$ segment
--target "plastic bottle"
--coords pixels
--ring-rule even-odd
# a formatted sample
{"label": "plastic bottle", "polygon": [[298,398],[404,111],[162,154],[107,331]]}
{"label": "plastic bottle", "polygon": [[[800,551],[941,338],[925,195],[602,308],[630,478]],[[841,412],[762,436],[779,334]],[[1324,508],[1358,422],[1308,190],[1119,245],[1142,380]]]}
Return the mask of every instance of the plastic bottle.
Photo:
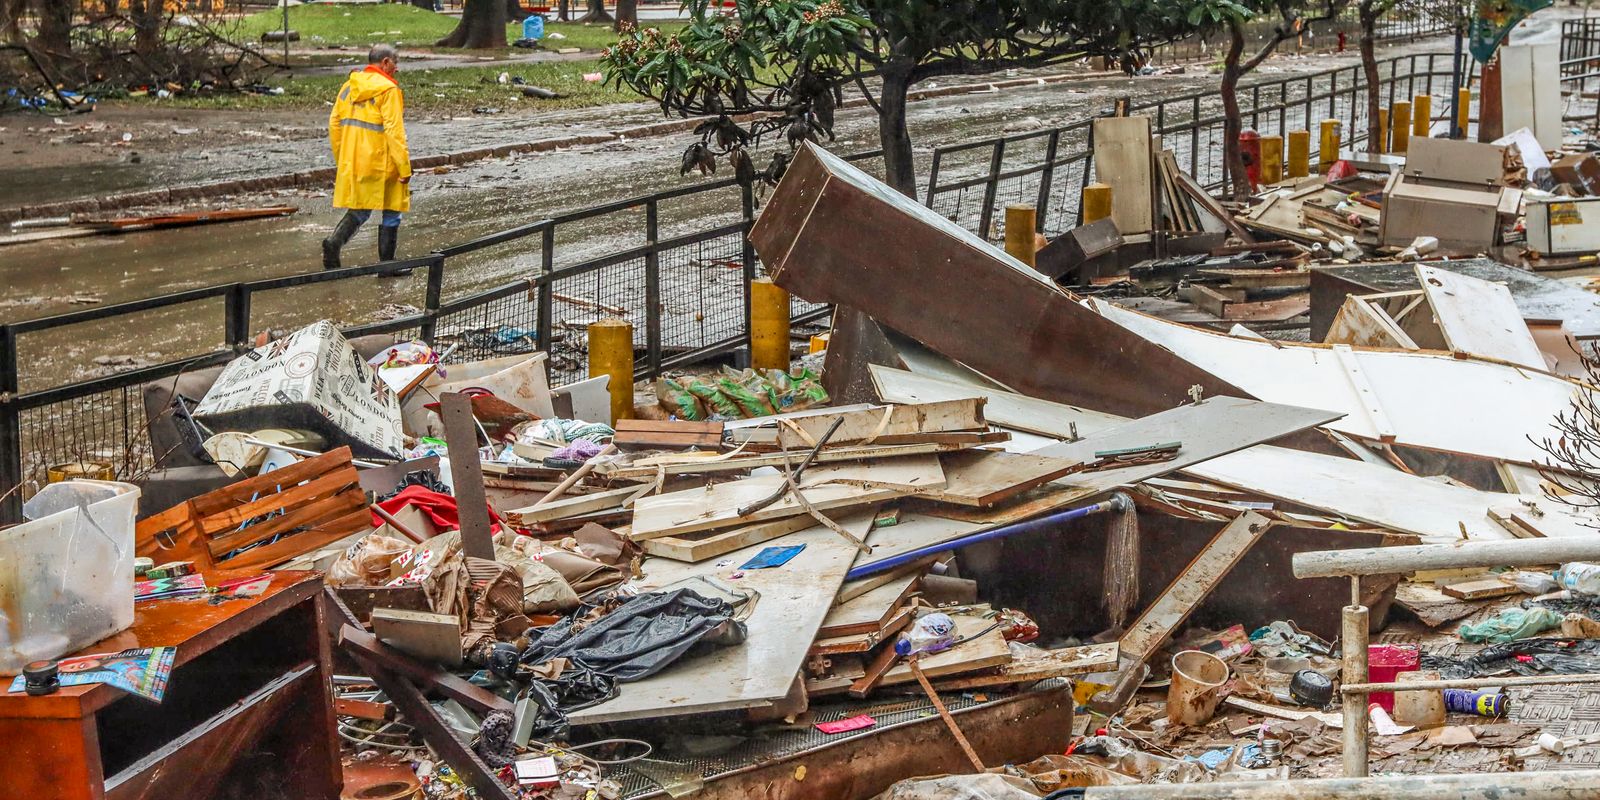
{"label": "plastic bottle", "polygon": [[1554,577],[1562,587],[1576,593],[1588,595],[1600,595],[1600,564],[1581,562],[1574,562],[1563,566],[1554,573]]}
{"label": "plastic bottle", "polygon": [[1545,573],[1522,570],[1517,570],[1508,576],[1513,584],[1523,593],[1533,595],[1540,595],[1561,589],[1560,585],[1553,576]]}

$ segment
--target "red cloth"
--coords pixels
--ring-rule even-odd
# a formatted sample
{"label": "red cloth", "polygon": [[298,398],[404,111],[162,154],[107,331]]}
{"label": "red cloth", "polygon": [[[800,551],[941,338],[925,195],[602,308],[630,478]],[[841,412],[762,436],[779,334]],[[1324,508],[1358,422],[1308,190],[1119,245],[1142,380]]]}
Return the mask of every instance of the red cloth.
{"label": "red cloth", "polygon": [[[439,532],[460,529],[457,501],[453,496],[433,491],[418,485],[410,485],[393,497],[378,504],[385,511],[392,515],[408,505],[417,507],[432,522]],[[500,529],[498,515],[489,507],[488,514],[492,523],[491,532],[498,533]],[[372,516],[374,527],[381,527],[385,522],[374,512]]]}

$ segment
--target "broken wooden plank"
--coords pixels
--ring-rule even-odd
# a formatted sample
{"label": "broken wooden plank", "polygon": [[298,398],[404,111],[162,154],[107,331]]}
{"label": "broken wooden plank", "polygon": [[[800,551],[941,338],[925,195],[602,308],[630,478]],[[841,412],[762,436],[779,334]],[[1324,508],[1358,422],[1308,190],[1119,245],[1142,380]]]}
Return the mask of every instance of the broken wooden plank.
{"label": "broken wooden plank", "polygon": [[806,486],[815,485],[844,484],[869,488],[895,489],[908,493],[922,494],[946,488],[947,479],[939,456],[932,454],[876,459],[868,462],[856,462],[819,468],[804,474],[802,484]]}
{"label": "broken wooden plank", "polygon": [[907,605],[894,610],[880,628],[855,634],[818,638],[813,644],[809,654],[816,655],[832,655],[869,652],[892,637],[907,626],[913,617],[914,607]]}
{"label": "broken wooden plank", "polygon": [[895,405],[834,415],[820,415],[789,420],[778,428],[778,444],[785,449],[812,448],[835,420],[842,420],[839,428],[829,440],[829,446],[870,444],[886,437],[928,433],[972,431],[987,430],[983,412],[983,400],[978,397],[932,403],[909,405]]}
{"label": "broken wooden plank", "polygon": [[[613,479],[652,480],[658,475],[704,474],[741,471],[767,466],[781,467],[785,462],[796,466],[806,455],[808,451],[777,451],[768,453],[742,454],[731,457],[727,454],[679,455],[651,458],[633,462],[625,466],[601,466],[596,469],[597,474]],[[976,446],[979,442],[950,443],[928,442],[904,444],[856,446],[837,448],[830,446],[819,451],[813,460],[814,464],[842,463],[903,456],[951,452]]]}
{"label": "broken wooden plank", "polygon": [[818,638],[836,637],[882,630],[916,589],[921,572],[900,577],[849,601],[836,604],[829,612],[818,631]]}
{"label": "broken wooden plank", "polygon": [[1112,714],[1124,706],[1145,676],[1144,665],[1171,634],[1192,612],[1273,524],[1270,520],[1254,512],[1245,512],[1222,528],[1163,593],[1147,608],[1122,636],[1119,643],[1120,665],[1118,682],[1112,689],[1097,696],[1090,706],[1102,713]]}
{"label": "broken wooden plank", "polygon": [[426,662],[455,667],[462,663],[463,657],[460,619],[454,615],[402,609],[377,608],[370,615],[373,632],[381,642]]}
{"label": "broken wooden plank", "polygon": [[1350,295],[1346,297],[1323,339],[1323,343],[1414,350],[1419,348],[1411,338],[1382,308],[1359,296]]}
{"label": "broken wooden plank", "polygon": [[692,421],[623,419],[616,421],[615,432],[612,442],[620,449],[681,449],[694,448],[717,449],[722,445],[724,428],[722,422],[700,422]]}
{"label": "broken wooden plank", "polygon": [[1017,683],[1030,683],[1043,680],[1107,670],[1117,666],[1119,645],[1116,641],[1054,650],[1036,649],[1023,649],[1031,655],[1025,658],[1019,657],[995,669],[993,673],[953,677],[934,684],[941,691],[961,691],[984,687]]}
{"label": "broken wooden plank", "polygon": [[989,507],[1068,474],[1079,467],[1079,462],[1038,455],[986,450],[974,450],[944,455],[941,459],[944,466],[945,486],[917,493],[919,497],[967,506]]}
{"label": "broken wooden plank", "polygon": [[1477,600],[1508,596],[1520,592],[1516,586],[1496,578],[1486,578],[1449,584],[1439,587],[1441,592],[1450,597],[1465,600]]}
{"label": "broken wooden plank", "polygon": [[[1013,660],[1010,650],[1002,631],[998,628],[981,633],[993,623],[990,619],[964,614],[952,614],[957,637],[976,636],[945,651],[921,657],[920,664],[924,674],[931,678],[970,672],[1007,664]],[[879,685],[887,686],[911,682],[916,680],[908,664],[902,662],[896,664],[885,673]]]}
{"label": "broken wooden plank", "polygon": [[645,553],[688,562],[698,562],[806,529],[815,525],[816,521],[807,514],[724,530],[699,532],[673,536],[667,536],[643,540],[640,544]]}
{"label": "broken wooden plank", "polygon": [[484,488],[478,445],[478,429],[473,416],[470,397],[452,391],[440,395],[440,413],[445,429],[449,459],[461,530],[462,549],[466,556],[494,561],[491,524]]}
{"label": "broken wooden plank", "polygon": [[620,508],[629,497],[642,491],[640,486],[628,486],[623,488],[564,498],[547,504],[506,511],[504,515],[512,524],[523,526],[555,521]]}
{"label": "broken wooden plank", "polygon": [[[754,502],[765,499],[786,482],[782,476],[760,476],[693,489],[645,497],[637,501],[630,537],[637,541],[725,527],[740,522],[758,522],[806,513],[791,492],[772,504],[741,517],[738,510]],[[901,496],[903,492],[893,489],[869,488],[846,484],[815,485],[815,479],[826,476],[826,468],[813,468],[803,476],[802,492],[810,505],[820,511],[868,504]]]}

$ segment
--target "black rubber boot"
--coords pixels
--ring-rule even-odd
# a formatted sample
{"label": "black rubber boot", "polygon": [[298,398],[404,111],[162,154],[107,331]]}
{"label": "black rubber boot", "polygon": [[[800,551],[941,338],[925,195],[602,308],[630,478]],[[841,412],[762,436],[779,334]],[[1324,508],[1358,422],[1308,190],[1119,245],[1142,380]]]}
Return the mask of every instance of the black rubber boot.
{"label": "black rubber boot", "polygon": [[[380,226],[378,230],[378,253],[380,261],[385,262],[394,260],[396,256],[399,226],[389,227]],[[411,268],[388,270],[382,273],[383,276],[398,276],[410,274]]]}
{"label": "black rubber boot", "polygon": [[322,240],[323,258],[323,269],[330,270],[341,268],[340,253],[343,246],[349,242],[363,222],[347,211],[337,224],[330,236]]}

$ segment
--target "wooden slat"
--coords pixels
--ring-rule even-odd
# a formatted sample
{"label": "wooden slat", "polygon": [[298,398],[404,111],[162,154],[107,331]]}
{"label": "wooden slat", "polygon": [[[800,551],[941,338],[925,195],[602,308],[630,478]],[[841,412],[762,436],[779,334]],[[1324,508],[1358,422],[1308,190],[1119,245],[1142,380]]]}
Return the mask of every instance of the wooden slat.
{"label": "wooden slat", "polygon": [[[613,479],[640,479],[653,480],[660,472],[667,475],[696,474],[742,471],[764,466],[782,467],[785,462],[795,467],[804,459],[808,451],[777,451],[769,453],[742,455],[732,457],[658,457],[622,467],[608,468],[604,465],[596,469],[597,474]],[[934,443],[876,445],[822,449],[813,460],[814,464],[840,463],[912,455],[944,453],[968,448],[978,443]]]}
{"label": "wooden slat", "polygon": [[347,466],[298,485],[287,485],[279,491],[265,494],[254,500],[224,511],[204,516],[200,520],[200,529],[206,536],[214,536],[221,532],[236,528],[242,524],[276,511],[296,508],[311,502],[329,497],[350,487],[359,487],[359,476],[354,467]]}
{"label": "wooden slat", "polygon": [[371,528],[371,511],[364,505],[347,515],[322,524],[317,530],[303,532],[271,544],[252,549],[235,557],[222,562],[220,566],[237,570],[264,569],[272,567],[362,530]]}
{"label": "wooden slat", "polygon": [[504,515],[513,525],[524,525],[554,521],[620,507],[627,498],[641,490],[637,485],[623,488],[555,500],[547,504],[506,511]]}
{"label": "wooden slat", "polygon": [[[741,518],[737,509],[766,498],[784,482],[782,476],[764,476],[719,484],[701,489],[694,489],[641,498],[635,505],[635,514],[630,537],[637,541],[725,527],[740,521],[756,522],[798,515],[805,512],[792,494]],[[818,511],[868,504],[901,496],[902,491],[831,484],[802,488],[806,499]]]}
{"label": "wooden slat", "polygon": [[936,683],[936,688],[942,691],[961,691],[975,688],[1016,683],[1026,683],[1111,669],[1118,664],[1118,644],[1114,642],[1054,650],[1040,650],[1035,657],[1014,660],[1008,664],[999,667],[992,673],[953,677]]}
{"label": "wooden slat", "polygon": [[1165,640],[1231,570],[1249,549],[1272,525],[1271,521],[1253,512],[1246,512],[1225,526],[1190,563],[1179,576],[1133,624],[1120,640],[1120,649],[1124,657],[1141,660],[1148,659]]}
{"label": "wooden slat", "polygon": [[814,655],[832,655],[869,652],[907,626],[913,617],[913,607],[904,606],[893,611],[881,627],[865,632],[817,639],[809,652]]}
{"label": "wooden slat", "polygon": [[849,601],[836,604],[825,619],[818,633],[818,638],[827,638],[879,631],[902,609],[906,601],[917,588],[921,572],[901,577]]}
{"label": "wooden slat", "polygon": [[801,515],[720,531],[712,531],[649,539],[640,543],[645,553],[691,563],[701,561],[774,539],[812,527],[817,522],[808,515]]}
{"label": "wooden slat", "polygon": [[295,485],[349,464],[352,452],[347,445],[329,451],[321,455],[296,462],[273,471],[221,487],[190,501],[197,516],[205,517],[234,507],[264,493],[277,492],[281,486]]}
{"label": "wooden slat", "polygon": [[863,443],[884,443],[887,437],[929,433],[983,430],[987,428],[983,415],[983,400],[978,397],[957,400],[911,405],[899,405],[860,411],[795,418],[787,422],[802,431],[803,436],[787,425],[779,427],[777,441],[785,449],[813,448],[837,418],[844,421],[829,440],[829,446],[841,446]]}
{"label": "wooden slat", "polygon": [[236,533],[208,539],[207,545],[213,556],[219,557],[235,550],[305,526],[313,526],[320,521],[337,518],[359,508],[367,508],[365,493],[347,486],[339,494],[304,504],[282,515],[244,529]]}

